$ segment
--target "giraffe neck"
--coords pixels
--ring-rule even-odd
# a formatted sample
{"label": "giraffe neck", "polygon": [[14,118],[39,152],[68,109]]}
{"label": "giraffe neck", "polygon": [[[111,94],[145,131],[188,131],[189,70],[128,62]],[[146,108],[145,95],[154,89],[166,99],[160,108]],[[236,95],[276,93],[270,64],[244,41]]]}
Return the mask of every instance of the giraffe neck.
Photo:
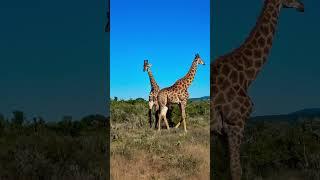
{"label": "giraffe neck", "polygon": [[249,84],[255,79],[258,73],[262,68],[266,61],[271,48],[280,12],[282,6],[280,0],[265,0],[264,6],[256,24],[252,31],[251,30],[249,37],[245,41],[240,47],[240,50],[244,57],[242,62],[245,70],[247,73],[251,73],[248,76]]}
{"label": "giraffe neck", "polygon": [[151,90],[158,90],[159,88],[159,87],[156,82],[150,69],[147,70],[149,76],[151,88]]}
{"label": "giraffe neck", "polygon": [[188,72],[182,79],[183,84],[187,85],[186,86],[186,89],[190,86],[195,76],[197,69],[198,63],[195,61],[194,60]]}

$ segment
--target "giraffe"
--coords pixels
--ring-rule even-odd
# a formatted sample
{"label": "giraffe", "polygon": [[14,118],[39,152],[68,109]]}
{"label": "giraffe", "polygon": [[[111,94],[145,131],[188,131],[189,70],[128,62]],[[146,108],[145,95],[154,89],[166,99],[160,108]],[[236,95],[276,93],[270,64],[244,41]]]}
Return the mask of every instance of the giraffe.
{"label": "giraffe", "polygon": [[196,54],[191,66],[187,74],[182,78],[178,80],[171,86],[160,90],[158,94],[158,104],[159,112],[158,127],[158,131],[160,131],[160,127],[161,121],[163,118],[167,128],[168,130],[169,128],[168,122],[166,116],[168,108],[168,106],[172,103],[181,105],[180,106],[181,116],[182,116],[181,121],[174,128],[178,128],[180,125],[182,121],[184,126],[184,131],[187,132],[185,119],[186,117],[185,110],[187,102],[187,101],[189,97],[188,89],[192,82],[195,76],[198,64],[200,64],[205,65],[204,61],[201,59],[199,54]]}
{"label": "giraffe", "polygon": [[[144,60],[143,70],[144,72],[147,71],[149,76],[151,88],[151,90],[149,94],[149,120],[150,128],[152,128],[152,110],[155,105],[157,110],[157,96],[160,90],[159,86],[158,85],[155,80],[151,71],[151,67],[152,65],[147,61],[149,60]],[[156,122],[157,122],[157,112],[156,113]],[[157,124],[158,123],[156,123],[155,124],[155,128]]]}
{"label": "giraffe", "polygon": [[243,136],[245,124],[251,113],[253,106],[253,104],[247,92],[248,88],[255,79],[265,63],[270,50],[272,46],[273,37],[274,37],[279,16],[282,8],[295,8],[297,11],[304,12],[304,5],[297,0],[265,0],[262,11],[255,26],[245,41],[237,48],[231,52],[222,56],[218,57],[215,61],[211,63],[211,76],[210,80],[211,98],[211,133],[218,135],[222,135],[226,137],[228,148],[230,170],[231,174],[232,180],[240,180],[242,175],[242,170],[240,160],[240,147]]}

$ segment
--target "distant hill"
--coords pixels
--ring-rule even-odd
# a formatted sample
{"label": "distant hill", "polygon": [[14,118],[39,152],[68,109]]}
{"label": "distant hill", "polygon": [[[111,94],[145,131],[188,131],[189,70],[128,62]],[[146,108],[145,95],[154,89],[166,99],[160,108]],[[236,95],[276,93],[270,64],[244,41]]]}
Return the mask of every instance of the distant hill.
{"label": "distant hill", "polygon": [[306,118],[319,118],[320,120],[320,108],[308,108],[310,109],[305,109],[297,111],[287,114],[274,115],[256,116],[251,118],[251,120],[258,120],[275,121],[295,121]]}
{"label": "distant hill", "polygon": [[193,101],[209,101],[210,100],[210,96],[202,96],[204,97],[195,98],[191,98],[188,100]]}
{"label": "distant hill", "polygon": [[291,115],[306,116],[320,116],[320,108],[308,108],[310,109],[305,109],[301,110],[291,113]]}

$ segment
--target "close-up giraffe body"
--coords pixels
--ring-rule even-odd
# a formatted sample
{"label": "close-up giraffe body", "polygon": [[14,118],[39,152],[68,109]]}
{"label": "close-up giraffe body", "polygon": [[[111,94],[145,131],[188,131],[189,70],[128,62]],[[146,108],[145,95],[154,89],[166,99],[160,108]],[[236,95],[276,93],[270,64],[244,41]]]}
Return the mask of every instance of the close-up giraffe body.
{"label": "close-up giraffe body", "polygon": [[295,0],[265,0],[262,11],[255,26],[246,40],[238,48],[227,54],[219,57],[211,63],[211,78],[210,82],[211,94],[211,129],[214,133],[223,134],[227,136],[229,150],[231,176],[233,180],[240,180],[242,173],[240,161],[240,147],[242,140],[244,131],[244,127],[253,109],[253,103],[248,94],[248,88],[256,78],[266,61],[272,45],[281,8],[283,7],[290,8],[294,8],[303,13],[304,9],[303,4]]}

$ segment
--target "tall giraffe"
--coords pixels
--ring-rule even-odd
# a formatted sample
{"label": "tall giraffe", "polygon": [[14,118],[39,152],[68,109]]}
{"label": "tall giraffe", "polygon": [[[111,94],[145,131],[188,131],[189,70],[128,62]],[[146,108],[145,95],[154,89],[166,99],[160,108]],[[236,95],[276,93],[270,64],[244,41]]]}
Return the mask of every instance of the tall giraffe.
{"label": "tall giraffe", "polygon": [[[151,71],[151,64],[149,64],[148,60],[144,60],[143,70],[144,72],[147,71],[149,76],[151,88],[151,90],[149,94],[149,119],[150,129],[152,126],[152,110],[155,105],[157,110],[157,97],[160,90],[159,86],[158,85],[155,80]],[[155,127],[157,124],[157,111],[155,120],[156,118]]]}
{"label": "tall giraffe", "polygon": [[172,103],[178,104],[180,105],[181,117],[182,115],[181,121],[174,128],[178,128],[180,125],[182,121],[184,125],[184,131],[187,132],[185,119],[186,117],[185,110],[187,102],[187,101],[189,97],[188,89],[192,82],[195,76],[198,64],[202,64],[203,65],[205,64],[198,54],[197,53],[188,72],[184,77],[178,80],[171,86],[163,89],[159,91],[158,98],[159,112],[158,127],[158,131],[160,131],[160,126],[162,118],[164,119],[167,129],[169,129],[169,125],[166,116],[168,108],[168,106]]}
{"label": "tall giraffe", "polygon": [[215,134],[225,135],[228,142],[231,176],[233,180],[240,180],[241,178],[242,172],[240,160],[240,147],[243,136],[244,128],[245,124],[251,113],[253,104],[248,95],[247,91],[250,85],[256,78],[266,61],[271,47],[281,9],[284,8],[294,8],[300,12],[304,12],[304,5],[300,2],[296,0],[265,0],[264,6],[256,24],[249,36],[240,47],[227,54],[216,59],[211,65],[211,76],[210,80],[211,96],[211,132]]}

